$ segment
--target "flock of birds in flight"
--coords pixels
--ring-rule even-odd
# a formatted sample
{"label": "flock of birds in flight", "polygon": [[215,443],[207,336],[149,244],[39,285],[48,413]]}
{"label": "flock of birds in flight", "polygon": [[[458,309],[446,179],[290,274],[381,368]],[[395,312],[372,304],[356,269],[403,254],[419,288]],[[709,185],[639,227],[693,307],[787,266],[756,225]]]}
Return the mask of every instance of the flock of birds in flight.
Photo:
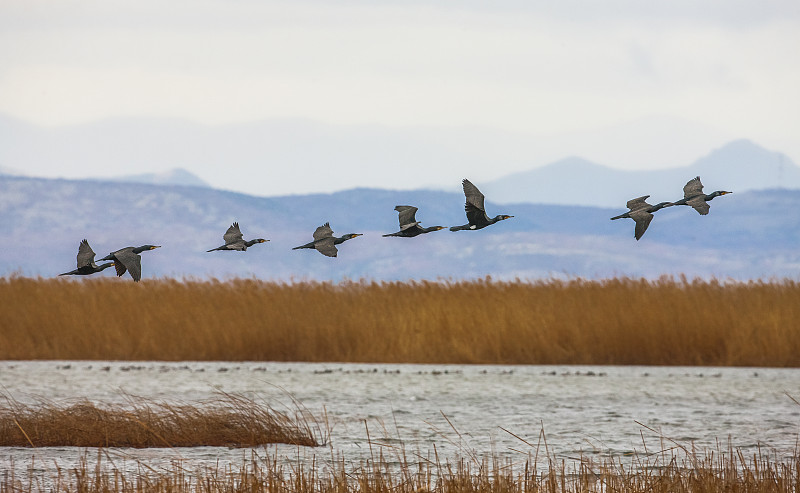
{"label": "flock of birds in flight", "polygon": [[[653,218],[653,213],[663,208],[678,205],[689,205],[702,215],[707,215],[710,209],[708,202],[718,196],[733,193],[726,191],[716,191],[710,194],[703,194],[703,186],[698,175],[683,187],[684,198],[674,202],[663,202],[653,205],[646,202],[648,195],[632,199],[626,203],[629,211],[610,219],[630,218],[635,221],[635,237],[638,241],[645,232]],[[108,254],[99,261],[111,261],[100,265],[95,264],[95,253],[85,238],[79,245],[76,269],[59,275],[91,275],[114,265],[118,277],[128,271],[135,282],[141,280],[141,258],[140,253],[161,247],[154,245],[145,245],[138,247],[126,247]],[[484,204],[485,197],[474,184],[465,178],[461,183],[466,198],[465,209],[468,224],[450,227],[450,231],[471,230],[478,230],[515,216],[503,214],[491,218],[486,214]],[[348,240],[363,235],[356,233],[346,234],[336,238],[328,222],[314,230],[313,241],[292,249],[314,249],[327,257],[336,257],[338,251],[336,246]],[[413,237],[434,231],[446,229],[442,226],[422,227],[415,217],[417,206],[399,205],[394,208],[398,213],[400,230],[394,233],[381,235],[385,237]],[[270,241],[262,238],[244,241],[238,222],[234,222],[223,236],[224,244],[206,252],[221,251],[244,251],[256,244]]]}

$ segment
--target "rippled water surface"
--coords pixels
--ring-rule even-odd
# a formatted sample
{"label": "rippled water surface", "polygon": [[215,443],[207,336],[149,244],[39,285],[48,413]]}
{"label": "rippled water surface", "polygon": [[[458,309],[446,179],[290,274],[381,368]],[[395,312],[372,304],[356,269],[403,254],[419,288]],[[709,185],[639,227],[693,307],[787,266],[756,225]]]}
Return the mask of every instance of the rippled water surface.
{"label": "rippled water surface", "polygon": [[[249,450],[204,447],[183,449],[113,449],[108,453],[118,461],[167,464],[178,459],[196,463],[239,462],[251,453],[276,454],[285,461],[307,460],[314,455],[329,459],[333,453],[357,462],[379,449],[390,458],[403,446],[407,454],[432,455],[434,446],[440,457],[495,455],[516,460],[546,449],[562,459],[590,455],[620,457],[636,452],[679,444],[700,449],[735,446],[750,454],[759,449],[780,459],[795,453],[800,423],[800,407],[789,396],[800,400],[800,370],[782,369],[666,367],[485,366],[264,363],[48,362],[0,362],[0,383],[5,394],[25,403],[44,397],[53,400],[84,398],[104,402],[125,402],[125,393],[172,402],[190,402],[211,398],[219,391],[244,393],[279,409],[295,410],[294,398],[316,416],[328,416],[330,445],[314,449],[280,446]],[[1,448],[0,468],[71,467],[87,451],[73,448]]]}

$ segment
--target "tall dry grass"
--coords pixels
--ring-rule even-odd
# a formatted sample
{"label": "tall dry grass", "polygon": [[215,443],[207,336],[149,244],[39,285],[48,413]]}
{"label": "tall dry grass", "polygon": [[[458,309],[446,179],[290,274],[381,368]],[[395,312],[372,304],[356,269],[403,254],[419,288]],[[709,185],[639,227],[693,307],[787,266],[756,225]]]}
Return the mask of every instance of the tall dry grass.
{"label": "tall dry grass", "polygon": [[323,435],[310,416],[303,413],[288,414],[271,408],[245,396],[233,394],[219,394],[214,400],[193,404],[171,404],[128,395],[127,405],[115,404],[98,405],[86,400],[65,404],[42,402],[37,405],[26,405],[6,397],[4,402],[0,401],[0,447],[131,447],[135,448],[156,447],[195,447],[199,446],[250,447],[274,443],[316,446],[321,444],[318,438]]}
{"label": "tall dry grass", "polygon": [[[380,454],[366,462],[349,468],[343,460],[333,461],[321,468],[310,465],[286,465],[268,457],[260,457],[255,453],[240,465],[208,467],[193,469],[182,463],[163,470],[140,466],[136,472],[119,471],[101,450],[93,462],[87,455],[78,467],[59,471],[49,478],[30,471],[26,474],[7,473],[0,478],[0,493],[39,492],[123,493],[132,492],[175,493],[240,493],[251,492],[293,493],[629,493],[795,493],[800,490],[800,458],[796,456],[783,460],[762,456],[746,457],[735,450],[725,454],[700,456],[670,456],[661,452],[655,456],[636,457],[628,464],[608,460],[597,462],[582,458],[569,464],[553,457],[532,457],[516,463],[491,457],[478,460],[466,459],[442,462],[435,458],[404,459],[398,464]],[[546,465],[544,473],[537,467],[539,459]]]}
{"label": "tall dry grass", "polygon": [[444,363],[554,364],[724,365],[800,367],[800,284],[790,280],[746,283],[665,279],[654,281],[627,279],[524,282],[347,282],[339,284],[312,282],[285,284],[254,280],[202,281],[158,280],[134,283],[111,279],[63,279],[0,278],[0,298],[3,302],[0,318],[0,359],[200,360],[240,360]]}

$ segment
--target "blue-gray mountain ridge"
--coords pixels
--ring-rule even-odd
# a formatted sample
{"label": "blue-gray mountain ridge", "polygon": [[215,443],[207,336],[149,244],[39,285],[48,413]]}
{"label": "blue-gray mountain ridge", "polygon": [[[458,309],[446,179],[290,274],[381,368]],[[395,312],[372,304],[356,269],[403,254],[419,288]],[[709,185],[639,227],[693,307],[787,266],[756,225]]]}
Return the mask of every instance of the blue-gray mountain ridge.
{"label": "blue-gray mountain ridge", "polygon": [[656,202],[675,200],[680,197],[680,191],[685,183],[695,176],[700,175],[708,193],[714,190],[734,190],[739,192],[772,188],[800,189],[800,168],[784,154],[767,150],[748,140],[743,139],[731,142],[697,160],[691,165],[659,170],[633,171],[615,169],[597,164],[578,157],[567,158],[543,167],[509,175],[483,184],[482,189],[487,196],[496,197],[498,202],[527,202],[572,205],[596,205],[610,207],[623,206],[628,199],[648,194]]}
{"label": "blue-gray mountain ridge", "polygon": [[[359,279],[394,280],[495,278],[532,280],[553,277],[602,278],[619,275],[654,278],[667,274],[740,279],[797,278],[800,273],[800,191],[775,189],[735,193],[712,201],[710,214],[702,217],[689,207],[673,207],[659,211],[642,241],[634,241],[632,220],[609,221],[610,217],[624,211],[624,207],[612,208],[521,203],[498,204],[487,191],[487,212],[491,215],[506,213],[516,216],[483,230],[460,232],[439,231],[415,238],[381,238],[381,234],[397,231],[396,204],[410,204],[419,207],[417,218],[424,226],[464,224],[463,194],[450,192],[355,189],[337,193],[275,197],[259,197],[201,187],[170,186],[104,181],[44,179],[0,175],[0,263],[0,275],[18,274],[49,277],[73,269],[79,240],[87,238],[99,257],[124,246],[152,243],[164,246],[143,258],[143,281],[160,276],[208,278],[249,277],[282,281]],[[341,245],[338,258],[328,258],[311,251],[291,251],[292,247],[308,242],[315,228],[329,220],[336,235],[353,232],[366,234]],[[245,252],[204,252],[220,244],[224,231],[237,220],[246,238],[263,237],[272,241]],[[668,198],[680,199],[682,183]]]}
{"label": "blue-gray mountain ridge", "polygon": [[[461,177],[467,176],[498,202],[520,202],[617,207],[632,197],[650,194],[658,201],[698,173],[708,185],[739,191],[773,188],[800,189],[800,172],[786,155],[766,150],[747,140],[734,141],[691,163],[683,158],[669,169],[652,171],[627,171],[593,163],[577,157],[555,162],[542,156],[563,156],[544,149],[551,146],[529,135],[500,132],[482,128],[391,128],[378,125],[331,125],[315,121],[281,119],[213,126],[166,118],[117,118],[76,125],[42,127],[0,114],[0,173],[55,177],[67,169],[75,177],[111,178],[114,174],[126,175],[125,180],[165,184],[204,185],[201,179],[190,175],[166,177],[161,173],[146,173],[142,170],[188,170],[206,180],[214,187],[238,190],[258,195],[285,195],[285,184],[290,183],[292,192],[335,191],[364,185],[404,189],[435,188],[458,192]],[[669,149],[699,148],[684,128],[639,122],[646,133],[666,129],[675,142]],[[648,157],[640,150],[641,168],[651,168],[651,163],[666,163],[664,156],[675,154],[653,147],[665,139],[644,139],[650,144],[629,146],[650,149]],[[644,138],[636,128],[627,127],[611,133],[594,135],[595,139],[606,138],[622,147],[632,140]],[[521,170],[507,177],[501,170]],[[706,137],[703,142],[725,142]]]}

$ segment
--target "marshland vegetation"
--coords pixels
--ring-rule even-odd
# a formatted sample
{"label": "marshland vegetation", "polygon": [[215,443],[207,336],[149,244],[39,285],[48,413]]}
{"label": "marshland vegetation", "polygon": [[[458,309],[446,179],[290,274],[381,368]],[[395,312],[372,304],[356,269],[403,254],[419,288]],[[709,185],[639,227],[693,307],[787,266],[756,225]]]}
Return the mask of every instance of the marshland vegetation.
{"label": "marshland vegetation", "polygon": [[4,331],[0,331],[0,359],[127,360],[194,360],[413,363],[691,365],[800,367],[800,284],[792,280],[738,282],[673,279],[548,280],[535,282],[464,281],[442,282],[308,282],[278,283],[252,279],[216,280],[151,280],[138,284],[112,279],[40,279],[9,277],[0,279]]}
{"label": "marshland vegetation", "polygon": [[299,409],[293,414],[276,410],[243,395],[219,393],[214,399],[196,403],[168,403],[140,397],[128,396],[125,404],[95,403],[84,399],[66,403],[58,403],[41,400],[36,404],[23,404],[7,396],[0,403],[0,447],[130,447],[135,448],[158,447],[162,448],[210,446],[227,447],[254,447],[267,444],[280,443],[307,446],[320,446],[325,438],[315,419]]}
{"label": "marshland vegetation", "polygon": [[699,455],[682,446],[636,455],[625,462],[611,460],[595,461],[581,456],[569,462],[551,456],[530,454],[517,461],[473,457],[452,461],[441,461],[436,457],[409,456],[402,452],[385,454],[378,450],[372,459],[351,466],[341,459],[321,460],[327,464],[287,464],[275,460],[263,451],[252,451],[250,459],[243,459],[240,464],[194,467],[179,461],[157,469],[143,465],[127,471],[116,468],[109,455],[100,449],[95,460],[87,454],[76,467],[60,469],[49,478],[31,470],[18,474],[13,470],[0,477],[0,492],[52,492],[115,493],[134,492],[195,493],[277,492],[284,493],[665,493],[703,492],[708,493],[794,493],[800,490],[800,459],[797,455],[782,460],[762,454],[747,457],[732,448]]}

